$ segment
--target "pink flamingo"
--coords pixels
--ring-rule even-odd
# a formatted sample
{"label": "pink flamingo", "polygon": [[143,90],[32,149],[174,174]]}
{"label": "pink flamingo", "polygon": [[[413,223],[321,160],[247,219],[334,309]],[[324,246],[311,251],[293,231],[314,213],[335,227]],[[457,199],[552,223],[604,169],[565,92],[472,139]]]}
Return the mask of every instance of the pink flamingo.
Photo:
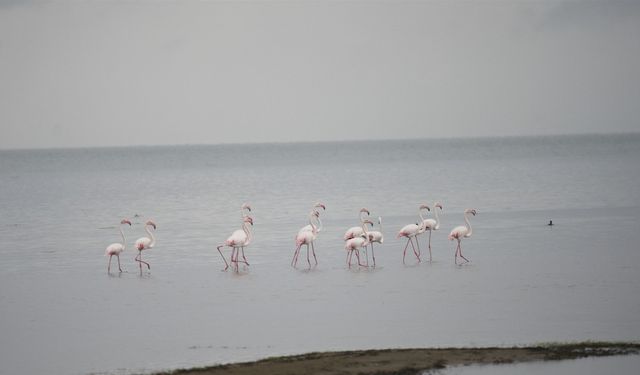
{"label": "pink flamingo", "polygon": [[370,214],[369,210],[366,208],[362,208],[359,214],[361,226],[355,226],[348,229],[345,233],[343,239],[346,241],[352,238],[363,236],[364,232],[362,228],[362,224],[366,218],[362,215],[366,214],[368,217]]}
{"label": "pink flamingo", "polygon": [[461,239],[471,237],[472,233],[472,228],[469,219],[468,214],[476,215],[476,209],[466,209],[464,212],[464,220],[466,225],[460,226],[455,227],[450,233],[448,237],[449,240],[457,239],[457,245],[456,252],[454,258],[454,263],[457,264],[457,259],[458,255],[467,262],[470,261],[462,255],[461,244]]}
{"label": "pink flamingo", "polygon": [[291,264],[294,268],[296,266],[300,250],[302,245],[306,245],[307,251],[307,258],[310,269],[311,265],[309,257],[309,244],[311,247],[315,261],[316,266],[317,264],[317,259],[315,254],[314,247],[313,243],[317,237],[318,232],[318,228],[313,222],[314,218],[319,221],[319,212],[314,210],[309,215],[309,222],[311,227],[311,231],[305,230],[306,227],[301,229],[298,233],[295,240],[296,244],[296,248],[294,252],[294,256],[292,260]]}
{"label": "pink flamingo", "polygon": [[120,223],[119,229],[122,239],[122,243],[113,243],[108,246],[105,251],[105,256],[109,254],[108,273],[110,273],[110,267],[112,258],[115,254],[118,260],[118,267],[120,272],[123,272],[121,268],[119,255],[125,250],[126,245],[126,241],[124,233],[122,229],[121,225],[125,224],[132,225],[128,219],[123,219]]}
{"label": "pink flamingo", "polygon": [[[418,260],[418,262],[421,262],[420,256],[419,252],[416,252],[416,248],[414,247],[412,239],[425,230],[424,229],[424,223],[421,211],[424,209],[430,211],[429,207],[423,204],[419,208],[419,215],[421,219],[420,224],[409,224],[403,227],[399,232],[396,238],[407,237],[407,243],[405,246],[403,253],[403,265],[405,262],[406,251],[409,244],[410,243],[414,252],[414,253]],[[417,237],[416,240],[417,243]],[[419,244],[418,247],[419,250]]]}
{"label": "pink flamingo", "polygon": [[[432,260],[431,237],[432,231],[440,229],[440,222],[437,208],[443,209],[442,205],[438,202],[435,201],[433,214],[434,212],[435,219],[430,218],[428,219],[423,219],[423,229],[421,233],[428,230],[429,232],[428,247],[430,256],[429,261],[431,264]],[[415,241],[418,241],[417,236]]]}
{"label": "pink flamingo", "polygon": [[368,237],[368,233],[366,227],[367,223],[373,226],[373,224],[369,219],[365,219],[362,224],[362,228],[363,234],[360,236],[348,239],[345,244],[345,248],[348,252],[347,258],[347,262],[349,269],[351,266],[351,261],[353,253],[355,252],[357,257],[359,266],[367,266],[361,263],[359,253],[359,249],[367,246],[369,242]]}
{"label": "pink flamingo", "polygon": [[150,237],[141,237],[135,241],[135,246],[138,251],[138,255],[136,256],[135,261],[139,262],[140,270],[142,274],[142,264],[144,263],[150,271],[150,264],[142,260],[142,251],[153,248],[156,242],[155,238],[150,230],[150,227],[153,227],[154,231],[156,230],[156,224],[150,220],[145,223],[145,230]]}
{"label": "pink flamingo", "polygon": [[252,234],[248,225],[253,226],[253,221],[251,217],[247,215],[243,219],[242,229],[234,231],[226,240],[224,244],[217,247],[217,249],[225,262],[225,272],[229,266],[221,250],[222,247],[227,246],[232,248],[230,263],[235,263],[235,270],[238,271],[238,254],[239,250],[241,248],[243,260],[242,262],[249,266],[243,251],[244,247],[249,245],[253,239]]}
{"label": "pink flamingo", "polygon": [[[378,216],[379,231],[368,231],[368,238],[370,246],[371,246],[373,262],[373,267],[377,266],[376,265],[375,256],[373,248],[373,243],[376,243],[383,244],[384,238],[382,232],[382,218]],[[367,266],[368,264],[368,254],[367,256]]]}

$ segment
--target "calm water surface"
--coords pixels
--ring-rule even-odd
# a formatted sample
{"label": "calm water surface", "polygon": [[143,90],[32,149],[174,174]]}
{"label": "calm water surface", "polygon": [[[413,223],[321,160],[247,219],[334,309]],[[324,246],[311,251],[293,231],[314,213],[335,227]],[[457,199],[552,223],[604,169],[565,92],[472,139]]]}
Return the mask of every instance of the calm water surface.
{"label": "calm water surface", "polygon": [[[638,340],[640,336],[640,254],[637,236],[640,226],[640,135],[610,135],[448,140],[118,148],[96,149],[0,151],[0,374],[31,373],[126,373],[256,359],[267,356],[313,351],[373,348],[507,345],[576,340]],[[418,204],[437,200],[443,201],[442,229],[433,235],[434,263],[402,265],[402,242],[394,237],[400,227],[416,221]],[[358,209],[366,206],[375,217],[383,216],[384,245],[376,249],[377,269],[347,269],[341,236],[346,228],[357,224]],[[223,264],[214,248],[239,226],[239,207],[244,200],[253,204],[255,242],[245,251],[252,267],[239,273],[220,272]],[[328,207],[322,217],[325,227],[316,244],[320,265],[312,270],[290,268],[294,234],[304,224],[312,204],[321,199]],[[479,215],[473,218],[474,235],[462,244],[471,263],[461,267],[453,265],[454,245],[445,238],[451,228],[463,223],[462,210],[476,207]],[[157,222],[157,246],[145,256],[153,268],[140,276],[131,248],[148,217]],[[105,246],[120,239],[116,224],[125,216],[135,223],[126,230],[128,248],[122,257],[124,273],[106,274]]]}

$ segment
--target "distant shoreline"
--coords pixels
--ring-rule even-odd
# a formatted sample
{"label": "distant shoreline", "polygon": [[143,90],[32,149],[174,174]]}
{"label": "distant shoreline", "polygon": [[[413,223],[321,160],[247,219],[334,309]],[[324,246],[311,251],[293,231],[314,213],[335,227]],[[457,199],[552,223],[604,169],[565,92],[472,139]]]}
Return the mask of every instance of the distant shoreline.
{"label": "distant shoreline", "polygon": [[474,348],[406,349],[365,350],[333,352],[319,352],[290,356],[274,357],[256,361],[177,370],[155,373],[155,375],[204,375],[215,374],[236,375],[261,374],[321,374],[326,375],[349,374],[369,375],[416,374],[426,370],[442,369],[451,366],[478,364],[498,364],[536,361],[559,360],[618,355],[640,354],[640,342],[582,342],[562,344],[554,343],[523,347],[502,348],[498,347]]}

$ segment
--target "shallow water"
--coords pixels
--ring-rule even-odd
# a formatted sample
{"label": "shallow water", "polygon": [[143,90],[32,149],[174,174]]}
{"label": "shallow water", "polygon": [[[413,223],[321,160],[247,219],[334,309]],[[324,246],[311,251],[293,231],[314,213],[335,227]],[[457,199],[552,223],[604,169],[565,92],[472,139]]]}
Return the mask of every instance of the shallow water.
{"label": "shallow water", "polygon": [[[0,151],[0,331],[0,373],[125,373],[238,361],[311,351],[372,348],[506,345],[575,340],[637,340],[640,336],[639,254],[636,234],[640,229],[640,135],[523,138],[123,148],[95,149]],[[364,206],[383,218],[384,245],[376,248],[377,269],[347,269],[341,236],[345,229],[357,224],[358,210]],[[399,227],[416,221],[418,204],[436,199],[443,201],[442,229],[432,235],[434,262],[416,265],[414,256],[407,254],[408,266],[402,265],[402,241],[393,238]],[[239,273],[220,271],[223,265],[215,247],[240,225],[239,205],[246,200],[253,205],[255,242],[245,251],[252,267]],[[325,227],[317,242],[319,267],[307,271],[304,252],[296,271],[289,266],[295,232],[304,225],[312,204],[320,199],[328,206],[322,217]],[[454,245],[445,238],[450,228],[463,223],[461,211],[469,206],[479,210],[472,220],[474,235],[463,243],[464,254],[472,262],[461,267],[453,264]],[[153,268],[140,276],[131,247],[149,217],[158,223],[156,247],[144,256]],[[105,246],[120,239],[116,225],[125,215],[135,223],[126,230],[128,248],[122,257],[124,273],[106,274]]]}
{"label": "shallow water", "polygon": [[634,375],[638,373],[638,366],[640,366],[640,356],[636,355],[629,355],[627,356],[597,357],[595,358],[584,358],[572,360],[531,362],[515,364],[485,365],[477,365],[450,367],[444,370],[430,371],[424,372],[423,375],[483,375],[487,374],[496,375],[509,375],[514,374],[525,375],[552,374],[575,375],[597,375],[614,373],[618,375]]}

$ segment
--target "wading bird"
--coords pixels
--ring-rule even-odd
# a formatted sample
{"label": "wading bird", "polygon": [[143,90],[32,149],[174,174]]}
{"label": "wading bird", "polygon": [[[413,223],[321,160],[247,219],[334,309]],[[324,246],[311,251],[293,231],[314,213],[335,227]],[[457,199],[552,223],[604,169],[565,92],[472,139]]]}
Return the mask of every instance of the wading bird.
{"label": "wading bird", "polygon": [[472,228],[469,219],[468,214],[476,215],[476,209],[466,209],[464,212],[464,220],[466,225],[460,226],[455,227],[450,233],[448,237],[449,240],[457,240],[457,245],[456,252],[454,258],[454,263],[457,264],[457,259],[458,255],[468,263],[470,261],[462,255],[461,244],[461,239],[471,237],[472,233]]}
{"label": "wading bird", "polygon": [[362,208],[360,211],[359,215],[360,221],[360,226],[355,226],[348,229],[345,233],[343,239],[346,241],[352,238],[358,237],[362,236],[364,232],[363,233],[362,225],[364,221],[367,218],[363,215],[369,216],[370,214],[369,210],[366,208]]}
{"label": "wading bird", "polygon": [[229,264],[220,249],[225,246],[233,248],[232,249],[230,262],[232,266],[235,262],[235,270],[238,271],[238,261],[239,251],[242,251],[243,262],[248,266],[249,265],[244,254],[244,248],[250,244],[252,240],[252,234],[248,225],[253,226],[253,219],[249,216],[244,216],[243,220],[242,229],[234,231],[226,240],[224,244],[217,247],[217,248],[225,263],[225,271],[229,268]]}
{"label": "wading bird", "polygon": [[[399,232],[396,238],[407,237],[407,243],[405,246],[403,253],[403,265],[405,262],[406,251],[409,244],[410,243],[413,249],[414,253],[418,260],[418,262],[421,262],[420,256],[419,252],[416,252],[416,248],[414,247],[412,239],[416,237],[420,232],[425,230],[423,229],[424,223],[423,218],[421,212],[424,209],[430,211],[430,208],[426,205],[422,204],[419,208],[419,215],[421,219],[420,224],[409,224],[403,227]],[[417,237],[416,240],[417,243]],[[418,247],[419,250],[419,244]]]}
{"label": "wading bird", "polygon": [[311,246],[316,266],[318,264],[314,249],[314,242],[317,237],[318,231],[318,226],[314,223],[314,219],[319,221],[319,212],[314,210],[309,215],[309,225],[311,228],[311,230],[305,230],[306,227],[300,230],[297,235],[295,240],[296,244],[296,248],[294,254],[291,264],[294,268],[296,266],[300,250],[302,245],[306,245],[307,251],[307,258],[310,269],[311,266],[309,255],[309,246]]}
{"label": "wading bird", "polygon": [[142,251],[153,248],[155,244],[155,238],[150,230],[150,227],[153,227],[154,231],[156,230],[156,224],[150,220],[145,223],[145,230],[150,237],[141,237],[135,241],[135,246],[138,251],[138,255],[136,256],[135,261],[139,262],[140,271],[142,274],[142,264],[144,263],[150,271],[150,264],[142,260]]}
{"label": "wading bird", "polygon": [[[378,216],[379,231],[373,231],[373,230],[368,232],[368,238],[370,246],[371,246],[373,262],[373,267],[377,266],[376,265],[375,256],[373,248],[373,243],[376,243],[383,244],[384,238],[382,232],[382,218]],[[368,254],[367,256],[367,266],[368,264]]]}
{"label": "wading bird", "polygon": [[[442,205],[438,202],[435,202],[434,207],[433,213],[436,219],[428,218],[423,220],[423,230],[421,233],[425,231],[429,231],[428,248],[430,257],[428,262],[432,262],[431,238],[432,231],[440,229],[440,222],[437,208],[443,209]],[[415,241],[418,241],[417,236]]]}
{"label": "wading bird", "polygon": [[108,246],[105,251],[105,256],[109,254],[108,273],[110,273],[110,268],[112,257],[115,255],[118,261],[118,267],[120,272],[123,272],[121,268],[119,255],[125,250],[126,245],[126,241],[124,233],[121,226],[124,224],[132,225],[128,219],[124,219],[120,222],[119,231],[122,238],[122,243],[113,243]]}
{"label": "wading bird", "polygon": [[366,266],[366,264],[362,264],[360,258],[359,253],[359,249],[367,246],[369,242],[368,237],[368,232],[365,226],[368,224],[373,226],[373,224],[369,219],[365,219],[362,224],[362,228],[363,234],[360,236],[348,239],[345,243],[345,248],[348,252],[347,258],[347,262],[349,269],[351,266],[351,260],[353,254],[355,251],[359,266]]}

